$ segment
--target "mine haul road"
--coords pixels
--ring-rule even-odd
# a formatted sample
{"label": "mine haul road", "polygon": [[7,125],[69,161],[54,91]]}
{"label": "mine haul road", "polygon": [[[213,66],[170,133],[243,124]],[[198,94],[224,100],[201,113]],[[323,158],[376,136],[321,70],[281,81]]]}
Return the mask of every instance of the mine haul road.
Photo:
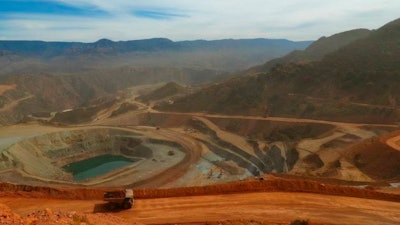
{"label": "mine haul road", "polygon": [[[132,209],[112,213],[113,215],[124,218],[129,222],[141,222],[147,224],[169,224],[211,222],[220,221],[248,221],[252,220],[274,224],[279,223],[287,224],[296,219],[305,219],[317,224],[366,225],[396,225],[400,224],[400,203],[394,202],[347,197],[304,193],[278,192],[265,192],[261,193],[245,193],[221,195],[213,195],[146,199],[137,199]],[[15,213],[24,216],[37,210],[48,208],[54,210],[94,213],[105,203],[100,200],[68,200],[32,198],[17,196],[0,197],[0,202],[10,207]]]}

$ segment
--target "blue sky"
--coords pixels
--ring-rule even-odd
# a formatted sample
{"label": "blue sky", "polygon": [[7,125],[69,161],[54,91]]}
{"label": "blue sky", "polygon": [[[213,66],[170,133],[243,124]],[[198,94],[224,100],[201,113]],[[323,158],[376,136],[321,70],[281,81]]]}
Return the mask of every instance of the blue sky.
{"label": "blue sky", "polygon": [[58,41],[77,41],[92,42],[102,38],[108,38],[116,41],[162,37],[179,40],[239,38],[284,38],[294,40],[315,40],[322,36],[328,36],[339,32],[357,28],[375,29],[394,19],[400,17],[400,0],[337,0],[333,1],[317,0],[289,0],[285,1],[265,0],[117,0],[0,0],[0,40],[35,40]]}

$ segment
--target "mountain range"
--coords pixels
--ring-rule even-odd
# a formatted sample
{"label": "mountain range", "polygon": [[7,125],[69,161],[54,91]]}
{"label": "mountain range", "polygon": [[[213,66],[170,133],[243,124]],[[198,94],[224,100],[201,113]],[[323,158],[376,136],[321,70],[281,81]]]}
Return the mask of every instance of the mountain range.
{"label": "mountain range", "polygon": [[208,69],[230,72],[244,69],[277,57],[283,56],[291,51],[305,49],[312,41],[303,41],[297,42],[281,39],[249,39],[235,40],[231,39],[210,41],[201,40],[193,41],[182,41],[176,42],[163,38],[155,38],[153,39],[115,42],[107,39],[102,39],[93,43],[65,42],[23,41],[0,41],[0,75],[27,73],[55,73],[60,74],[116,68],[128,66],[135,67],[162,67]]}

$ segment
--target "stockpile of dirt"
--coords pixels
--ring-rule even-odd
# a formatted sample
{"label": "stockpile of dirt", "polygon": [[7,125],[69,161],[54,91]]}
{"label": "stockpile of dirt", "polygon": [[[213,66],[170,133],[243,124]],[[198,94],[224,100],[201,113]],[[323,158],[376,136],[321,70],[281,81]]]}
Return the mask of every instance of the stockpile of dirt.
{"label": "stockpile of dirt", "polygon": [[350,148],[346,157],[350,162],[363,172],[372,178],[377,180],[400,179],[400,151],[394,149],[386,144],[386,140],[393,136],[398,134],[400,132],[396,132],[389,135],[378,138],[374,138],[366,140],[360,143],[354,145]]}

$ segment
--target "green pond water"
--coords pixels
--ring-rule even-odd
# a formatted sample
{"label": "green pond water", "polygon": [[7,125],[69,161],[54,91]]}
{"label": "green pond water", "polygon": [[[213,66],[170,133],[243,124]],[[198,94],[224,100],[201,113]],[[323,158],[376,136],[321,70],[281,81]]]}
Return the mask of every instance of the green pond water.
{"label": "green pond water", "polygon": [[74,181],[82,181],[88,179],[97,177],[112,171],[131,164],[139,160],[129,159],[121,155],[117,155],[105,154],[107,155],[102,155],[69,164],[63,167],[66,171],[72,173]]}

